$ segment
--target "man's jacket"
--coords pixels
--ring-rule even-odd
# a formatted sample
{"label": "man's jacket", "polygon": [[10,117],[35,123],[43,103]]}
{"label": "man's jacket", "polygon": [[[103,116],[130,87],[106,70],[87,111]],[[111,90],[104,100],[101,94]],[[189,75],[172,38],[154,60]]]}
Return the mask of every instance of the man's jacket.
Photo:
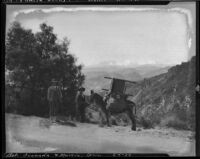
{"label": "man's jacket", "polygon": [[48,88],[48,92],[47,97],[48,101],[61,101],[62,97],[62,95],[61,90],[59,86],[51,86]]}
{"label": "man's jacket", "polygon": [[85,103],[85,96],[80,94],[79,92],[76,97],[76,101],[75,99],[76,103],[76,104],[81,105]]}

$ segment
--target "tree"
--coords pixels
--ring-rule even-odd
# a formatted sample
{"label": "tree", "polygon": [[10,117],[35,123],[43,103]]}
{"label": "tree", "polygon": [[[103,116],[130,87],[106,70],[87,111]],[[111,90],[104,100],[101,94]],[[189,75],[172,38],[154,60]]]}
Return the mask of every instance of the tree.
{"label": "tree", "polygon": [[59,44],[57,41],[57,36],[53,32],[53,27],[49,26],[44,23],[40,25],[40,31],[35,34],[33,34],[31,30],[25,29],[18,22],[14,22],[11,28],[9,29],[6,40],[6,55],[5,59],[6,63],[6,68],[10,73],[10,80],[13,85],[13,89],[17,87],[19,91],[16,93],[20,97],[16,100],[20,101],[21,113],[27,114],[44,115],[48,115],[48,104],[46,98],[46,93],[49,86],[52,78],[54,78],[61,81],[63,88],[68,88],[68,93],[67,95],[70,100],[64,100],[64,106],[69,105],[73,105],[73,103],[77,89],[83,84],[84,80],[84,76],[81,71],[82,67],[81,65],[76,65],[76,58],[72,55],[68,53],[68,50],[70,42],[67,38],[63,39]]}
{"label": "tree", "polygon": [[25,89],[26,88],[31,87],[33,82],[34,76],[34,69],[37,65],[39,63],[39,59],[35,51],[35,47],[36,43],[34,35],[31,30],[25,30],[25,29],[21,27],[20,23],[16,22],[14,22],[12,26],[9,30],[7,35],[6,44],[6,54],[5,58],[6,70],[10,71],[9,75],[11,84],[12,82],[12,87],[14,91],[13,94],[17,100],[15,104],[19,102],[18,109],[23,113],[25,112],[27,108],[22,103],[30,104],[26,102],[31,100],[28,99],[26,101],[25,99],[21,100],[21,95],[20,95]]}

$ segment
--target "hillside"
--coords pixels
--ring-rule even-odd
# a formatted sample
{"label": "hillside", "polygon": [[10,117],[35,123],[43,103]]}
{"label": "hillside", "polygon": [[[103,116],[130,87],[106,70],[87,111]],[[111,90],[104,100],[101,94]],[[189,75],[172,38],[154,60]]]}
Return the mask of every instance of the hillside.
{"label": "hillside", "polygon": [[136,67],[135,70],[140,73],[140,75],[144,78],[148,78],[159,75],[160,74],[167,73],[168,69],[172,66],[162,66],[146,65],[142,65],[144,66]]}
{"label": "hillside", "polygon": [[[152,124],[160,124],[166,126],[170,126],[182,129],[193,129],[195,121],[194,122],[195,94],[195,56],[190,61],[181,64],[170,68],[167,73],[162,74],[145,80],[140,81],[137,85],[128,88],[128,92],[135,95],[137,94],[137,98],[133,98],[131,99],[137,103],[137,112],[138,118],[143,118]],[[139,90],[143,90],[138,95]]]}

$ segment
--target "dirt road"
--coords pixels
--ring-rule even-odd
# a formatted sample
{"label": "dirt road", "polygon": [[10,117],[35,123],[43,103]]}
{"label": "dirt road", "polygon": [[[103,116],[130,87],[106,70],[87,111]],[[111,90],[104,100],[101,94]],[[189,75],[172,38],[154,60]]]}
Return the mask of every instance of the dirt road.
{"label": "dirt road", "polygon": [[48,152],[71,153],[166,153],[177,156],[182,155],[194,155],[195,151],[195,144],[193,140],[188,137],[192,136],[190,131],[179,131],[171,129],[158,129],[160,128],[144,130],[142,129],[135,131],[131,131],[130,127],[115,126],[109,127],[100,127],[97,125],[84,123],[84,124],[78,122],[76,127],[67,126],[59,125],[50,125],[47,119],[32,116],[28,117],[17,115],[10,114],[6,114],[6,148],[7,152]]}

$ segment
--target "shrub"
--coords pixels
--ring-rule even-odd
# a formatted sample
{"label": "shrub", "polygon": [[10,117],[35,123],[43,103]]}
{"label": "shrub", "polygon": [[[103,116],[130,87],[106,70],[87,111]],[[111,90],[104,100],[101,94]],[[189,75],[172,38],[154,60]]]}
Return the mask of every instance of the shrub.
{"label": "shrub", "polygon": [[179,130],[188,130],[189,129],[186,123],[180,120],[176,120],[172,121],[173,120],[169,121],[168,122],[166,125],[167,127],[171,127],[176,129]]}
{"label": "shrub", "polygon": [[141,117],[139,121],[139,122],[141,125],[141,127],[142,125],[144,129],[149,129],[154,127],[153,123],[150,119],[146,119],[143,117]]}
{"label": "shrub", "polygon": [[189,126],[186,121],[180,120],[176,115],[173,115],[166,117],[163,119],[162,118],[161,125],[164,126],[169,127],[179,130],[188,130],[189,128]]}

